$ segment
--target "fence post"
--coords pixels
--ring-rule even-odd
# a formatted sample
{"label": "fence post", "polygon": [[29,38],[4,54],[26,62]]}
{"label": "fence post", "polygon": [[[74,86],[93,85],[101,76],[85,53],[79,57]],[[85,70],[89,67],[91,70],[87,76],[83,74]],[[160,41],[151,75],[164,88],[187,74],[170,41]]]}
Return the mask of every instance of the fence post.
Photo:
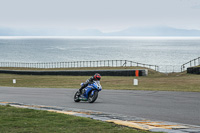
{"label": "fence post", "polygon": [[200,65],[200,57],[198,57],[198,65]]}
{"label": "fence post", "polygon": [[112,68],[113,66],[113,59],[112,61]]}

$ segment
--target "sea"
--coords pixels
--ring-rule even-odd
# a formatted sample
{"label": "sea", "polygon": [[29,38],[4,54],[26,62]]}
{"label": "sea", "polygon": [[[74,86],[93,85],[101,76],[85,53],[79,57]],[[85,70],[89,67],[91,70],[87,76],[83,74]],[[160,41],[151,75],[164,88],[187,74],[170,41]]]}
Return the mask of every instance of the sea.
{"label": "sea", "polygon": [[200,37],[59,37],[45,37],[41,36],[37,37],[31,37],[27,36],[23,37],[15,36],[0,36],[0,62],[21,62],[25,63],[58,62],[85,61],[112,60],[127,60],[146,64],[157,65],[159,66],[160,71],[167,72],[177,72],[181,71],[181,65],[193,59],[200,57]]}

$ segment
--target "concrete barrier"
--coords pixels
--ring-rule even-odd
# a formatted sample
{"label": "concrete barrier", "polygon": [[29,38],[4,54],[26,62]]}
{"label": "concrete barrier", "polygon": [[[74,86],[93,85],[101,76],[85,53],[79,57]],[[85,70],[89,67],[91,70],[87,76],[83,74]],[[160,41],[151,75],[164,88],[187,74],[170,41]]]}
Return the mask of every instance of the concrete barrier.
{"label": "concrete barrier", "polygon": [[141,70],[136,69],[139,70],[137,71],[134,69],[128,69],[124,70],[77,70],[61,71],[32,71],[16,70],[0,70],[0,73],[12,74],[29,75],[59,75],[76,76],[90,76],[96,74],[94,73],[99,73],[103,76],[136,76],[138,73],[138,72],[139,71],[139,72],[139,76],[147,76],[148,74],[148,70],[146,69],[139,69]]}

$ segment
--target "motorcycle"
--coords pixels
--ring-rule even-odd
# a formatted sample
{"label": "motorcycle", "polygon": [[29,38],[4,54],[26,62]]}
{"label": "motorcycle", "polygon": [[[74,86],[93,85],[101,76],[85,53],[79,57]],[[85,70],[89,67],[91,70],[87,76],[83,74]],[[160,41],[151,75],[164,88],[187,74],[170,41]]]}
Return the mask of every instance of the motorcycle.
{"label": "motorcycle", "polygon": [[[90,103],[96,102],[94,101],[96,100],[98,96],[98,92],[102,90],[102,86],[100,85],[100,81],[95,81],[91,84],[88,84],[88,86],[82,89],[81,95],[79,97],[78,93],[80,92],[77,91],[74,96],[74,101],[77,102],[84,101],[88,101]],[[81,83],[81,85],[82,87],[84,83]]]}

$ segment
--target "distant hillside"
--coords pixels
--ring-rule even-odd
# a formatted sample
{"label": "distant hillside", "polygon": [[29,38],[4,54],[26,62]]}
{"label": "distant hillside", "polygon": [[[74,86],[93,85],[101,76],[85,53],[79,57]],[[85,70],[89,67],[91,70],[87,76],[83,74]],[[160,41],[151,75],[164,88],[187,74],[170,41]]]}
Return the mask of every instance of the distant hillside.
{"label": "distant hillside", "polygon": [[193,30],[179,29],[168,27],[152,27],[150,28],[130,28],[117,32],[109,33],[106,35],[111,36],[200,36],[200,30]]}
{"label": "distant hillside", "polygon": [[116,32],[104,33],[100,31],[95,29],[79,30],[64,30],[46,29],[19,29],[5,28],[1,28],[0,26],[0,36],[200,36],[200,30],[196,30],[178,29],[170,27],[160,27],[142,28],[130,28]]}

